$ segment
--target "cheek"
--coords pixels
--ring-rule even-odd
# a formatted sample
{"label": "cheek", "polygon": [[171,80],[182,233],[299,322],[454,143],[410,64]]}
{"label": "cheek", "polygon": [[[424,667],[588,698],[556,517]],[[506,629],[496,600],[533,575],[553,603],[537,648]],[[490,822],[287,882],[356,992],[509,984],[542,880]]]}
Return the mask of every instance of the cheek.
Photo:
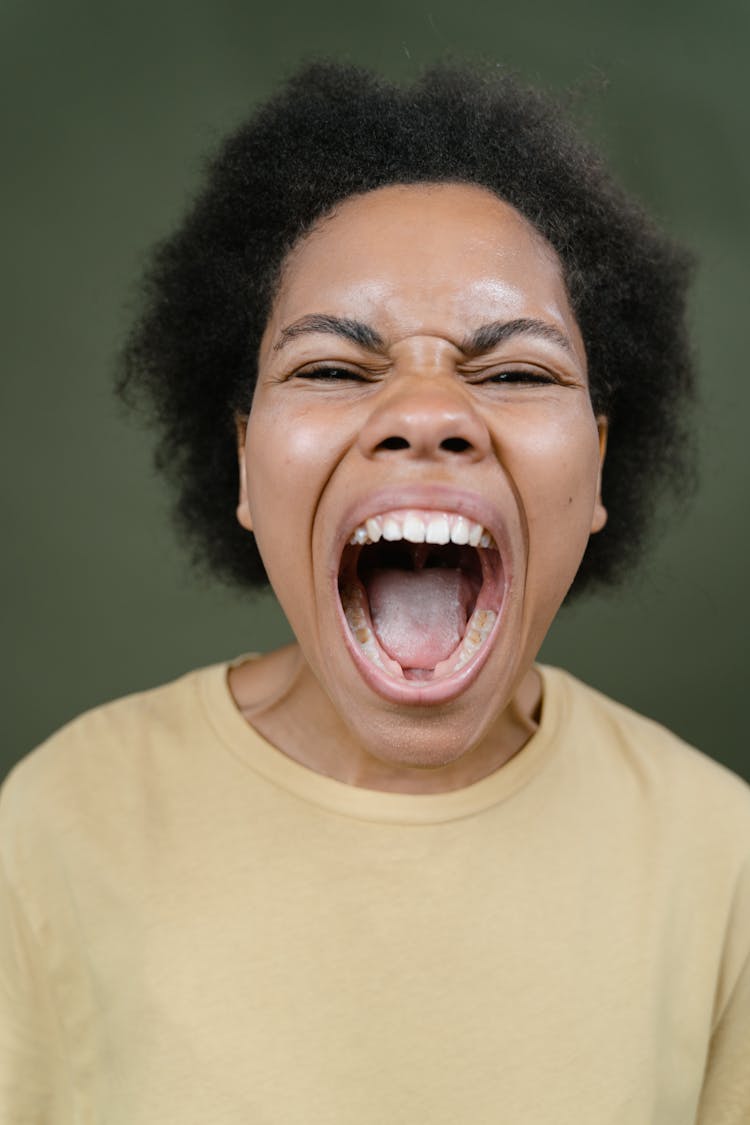
{"label": "cheek", "polygon": [[332,438],[340,430],[323,411],[303,406],[276,408],[270,403],[255,403],[249,417],[246,438],[247,496],[257,543],[273,583],[273,570],[280,566],[283,571],[291,551],[300,556],[305,542],[310,541],[313,520],[323,491],[338,457]]}
{"label": "cheek", "polygon": [[257,511],[253,517],[261,519],[268,502],[268,486],[279,500],[288,493],[295,495],[299,483],[307,481],[320,460],[325,446],[325,436],[320,426],[300,411],[290,417],[290,413],[267,409],[254,409],[250,415],[247,428],[246,451],[248,470],[248,493]]}
{"label": "cheek", "polygon": [[247,432],[247,450],[254,469],[254,475],[276,476],[281,468],[285,477],[296,472],[301,474],[314,463],[320,452],[321,438],[320,427],[301,411],[291,415],[287,412],[267,409],[258,409],[250,413]]}
{"label": "cheek", "polygon": [[579,415],[561,415],[549,426],[535,430],[524,449],[525,467],[523,474],[519,473],[517,481],[526,518],[529,538],[529,565],[558,571],[563,582],[575,572],[588,540],[598,494],[599,450],[598,433],[593,415],[583,413]]}

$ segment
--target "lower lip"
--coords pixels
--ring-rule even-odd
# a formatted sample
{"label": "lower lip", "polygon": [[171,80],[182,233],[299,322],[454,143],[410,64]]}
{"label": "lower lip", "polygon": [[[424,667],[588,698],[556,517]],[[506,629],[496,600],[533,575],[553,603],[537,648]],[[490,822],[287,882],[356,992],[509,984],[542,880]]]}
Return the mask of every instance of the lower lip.
{"label": "lower lip", "polygon": [[365,656],[352,636],[342,607],[337,584],[334,591],[340,627],[353,662],[366,684],[381,697],[389,702],[412,707],[433,706],[451,702],[467,690],[478,676],[489,656],[504,619],[507,600],[507,578],[506,586],[492,630],[475,656],[457,672],[435,681],[397,680],[380,669]]}

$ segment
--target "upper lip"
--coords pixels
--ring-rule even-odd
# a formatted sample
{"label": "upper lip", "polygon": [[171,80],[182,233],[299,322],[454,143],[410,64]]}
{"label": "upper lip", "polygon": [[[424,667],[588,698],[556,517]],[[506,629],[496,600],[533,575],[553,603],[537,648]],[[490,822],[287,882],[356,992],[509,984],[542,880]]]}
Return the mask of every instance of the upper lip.
{"label": "upper lip", "polygon": [[342,553],[354,529],[367,519],[393,510],[409,508],[457,513],[479,523],[492,534],[507,568],[510,555],[510,536],[507,523],[497,505],[489,501],[485,495],[472,491],[439,484],[405,485],[391,485],[362,496],[347,507],[342,514],[335,540],[333,566],[337,574]]}

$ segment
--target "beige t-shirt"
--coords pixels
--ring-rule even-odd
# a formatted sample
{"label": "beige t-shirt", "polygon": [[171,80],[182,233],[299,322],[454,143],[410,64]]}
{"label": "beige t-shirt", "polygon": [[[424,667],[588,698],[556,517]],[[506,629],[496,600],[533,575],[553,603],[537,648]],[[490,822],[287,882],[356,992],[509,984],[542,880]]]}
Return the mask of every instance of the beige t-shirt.
{"label": "beige t-shirt", "polygon": [[750,791],[744,783],[658,726],[617,705],[559,671],[545,668],[542,725],[526,747],[496,773],[460,791],[409,796],[350,787],[301,767],[260,738],[236,711],[222,665],[189,674],[173,684],[99,708],[70,724],[14,769],[0,799],[0,1121],[5,1125],[627,1125],[747,1125],[750,1115]]}

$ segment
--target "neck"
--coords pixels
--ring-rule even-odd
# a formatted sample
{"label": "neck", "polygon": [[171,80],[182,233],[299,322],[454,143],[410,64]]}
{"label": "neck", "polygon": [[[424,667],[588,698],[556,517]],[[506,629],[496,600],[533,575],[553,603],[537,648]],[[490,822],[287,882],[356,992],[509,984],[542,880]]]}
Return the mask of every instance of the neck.
{"label": "neck", "polygon": [[339,715],[295,644],[229,669],[229,688],[236,704],[250,725],[271,744],[301,765],[349,785],[376,790],[417,794],[439,793],[463,788],[498,770],[525,745],[537,729],[541,707],[541,677],[533,667],[526,672],[507,706],[480,737],[457,757],[443,764],[424,767],[378,758],[357,738],[356,731]]}

